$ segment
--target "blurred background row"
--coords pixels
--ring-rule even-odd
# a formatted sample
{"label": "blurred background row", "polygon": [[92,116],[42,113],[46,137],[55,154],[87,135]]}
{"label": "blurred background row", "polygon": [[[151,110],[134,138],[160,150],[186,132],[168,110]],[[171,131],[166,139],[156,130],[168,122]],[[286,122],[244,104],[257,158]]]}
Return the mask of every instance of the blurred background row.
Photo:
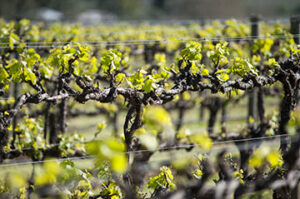
{"label": "blurred background row", "polygon": [[252,14],[258,14],[265,18],[285,18],[294,15],[300,14],[300,0],[209,0],[0,0],[0,17],[10,20],[24,18],[39,21],[51,21],[80,22],[85,24],[96,23],[100,23],[105,21],[124,20],[146,20],[153,19],[166,20],[205,19],[228,18],[245,18]]}

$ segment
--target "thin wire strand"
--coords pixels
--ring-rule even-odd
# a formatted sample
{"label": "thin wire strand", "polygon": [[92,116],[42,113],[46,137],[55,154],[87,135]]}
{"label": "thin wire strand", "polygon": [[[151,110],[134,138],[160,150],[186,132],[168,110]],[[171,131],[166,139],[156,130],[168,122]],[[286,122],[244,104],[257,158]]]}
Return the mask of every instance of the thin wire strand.
{"label": "thin wire strand", "polygon": [[[287,134],[283,134],[281,135],[267,136],[255,138],[247,138],[234,140],[220,141],[213,142],[213,144],[214,146],[219,145],[231,143],[249,142],[251,142],[259,140],[271,140],[275,138],[285,137],[289,137],[292,135]],[[184,149],[190,147],[194,147],[201,146],[198,144],[181,144],[183,145],[173,146],[161,147],[155,150],[142,150],[123,152],[127,154],[137,153],[152,152],[163,151],[171,149]],[[94,142],[100,141],[102,140],[90,140],[92,141],[80,142],[76,142],[73,144],[86,144]],[[31,150],[32,150],[35,148],[23,148],[22,151]],[[14,149],[9,151],[10,152],[21,151],[18,149]],[[51,147],[57,146],[60,144],[55,144],[48,146]],[[36,149],[37,150],[44,150],[42,149]]]}
{"label": "thin wire strand", "polygon": [[[300,34],[293,34],[295,35],[290,35],[284,36],[280,35],[274,36],[260,36],[232,37],[213,37],[209,38],[209,37],[205,38],[197,39],[199,38],[189,39],[173,39],[151,40],[139,40],[133,41],[135,40],[129,41],[131,40],[125,41],[110,41],[112,42],[106,41],[90,42],[96,44],[90,44],[84,45],[84,43],[76,42],[79,44],[83,44],[82,46],[86,47],[115,46],[123,46],[144,45],[152,45],[156,42],[159,42],[159,44],[166,43],[186,43],[194,41],[203,42],[208,42],[213,41],[217,42],[222,41],[252,41],[260,39],[260,40],[274,38],[279,39],[283,39],[295,37],[300,37]],[[28,48],[41,49],[47,49],[58,48],[67,46],[72,47],[77,47],[77,45],[71,45],[67,44],[69,45],[56,45],[48,46],[50,45],[40,46],[26,46],[22,47],[18,46],[14,46],[13,48],[18,49]],[[12,47],[6,46],[2,46],[0,49],[9,49]]]}
{"label": "thin wire strand", "polygon": [[[253,142],[260,140],[264,140],[263,141],[267,140],[271,140],[275,138],[286,137],[288,137],[292,136],[288,134],[283,134],[281,135],[267,136],[255,138],[248,138],[233,140],[221,141],[213,142],[213,146],[225,144],[232,143]],[[183,144],[183,145],[167,147],[163,147],[159,148],[156,150],[141,150],[125,152],[125,153],[129,153],[129,154],[133,153],[137,153],[152,152],[163,151],[171,149],[185,149],[191,147],[195,147],[202,146],[199,144]]]}
{"label": "thin wire strand", "polygon": [[[242,142],[255,140],[266,139],[270,139],[285,136],[289,136],[289,134],[279,134],[281,135],[276,135],[260,137],[256,138],[246,138],[234,140],[220,141],[216,141],[213,143],[214,145],[219,144],[223,144],[235,142]],[[201,130],[205,131],[214,129],[217,127],[202,127],[204,128],[188,129],[187,130],[191,134],[199,132],[199,130]],[[24,151],[29,150],[33,150],[36,148],[28,147],[27,148],[15,149],[9,150],[8,152]],[[74,144],[87,144],[93,142],[102,141],[100,140],[94,140],[93,138],[93,140],[81,142],[74,142]],[[46,147],[53,147],[61,145],[58,142],[57,144],[53,144],[45,146]],[[45,148],[41,148],[39,149],[35,149],[38,150],[42,150]],[[196,146],[193,144],[189,145],[192,146]],[[182,124],[189,124],[186,122]],[[175,123],[173,122],[172,122],[173,124]],[[157,149],[160,150],[162,149]],[[94,124],[93,126],[95,126]]]}
{"label": "thin wire strand", "polygon": [[[87,156],[75,157],[65,158],[61,158],[45,160],[35,161],[27,161],[11,163],[2,164],[1,163],[0,168],[7,167],[24,165],[33,164],[37,164],[47,162],[60,161],[71,160],[82,160],[93,159],[97,156],[89,155]],[[247,150],[247,147],[243,147],[246,145],[257,146],[258,143],[262,142],[257,140],[265,140],[262,138],[267,138],[265,137],[259,137],[261,138],[253,139],[242,139],[231,141],[232,142],[243,142],[246,140],[251,142],[250,144],[248,143],[240,143],[235,145],[235,147],[226,147],[226,151],[230,151],[227,149],[231,148],[233,152],[235,148],[241,150],[239,151]],[[199,146],[201,145],[196,144],[193,144],[189,145],[184,145],[169,147],[162,147],[156,150],[141,150],[129,152],[123,152],[126,154],[140,153],[151,152],[165,151],[169,149],[186,149],[186,148]],[[201,150],[197,149],[197,152],[209,153],[224,150],[224,147],[223,149],[219,148],[213,148],[209,150]],[[270,141],[274,141],[270,138],[277,138],[287,136],[285,137],[289,137],[292,135],[284,134],[283,135],[269,136],[267,137],[269,142]],[[295,135],[291,141],[291,142],[295,142],[295,140],[298,141],[297,137]],[[297,136],[299,136],[298,133]]]}
{"label": "thin wire strand", "polygon": [[[234,25],[204,25],[206,26],[198,27],[187,27],[173,28],[155,29],[140,30],[132,31],[122,31],[102,32],[88,33],[70,34],[56,34],[52,37],[58,38],[62,37],[62,38],[67,37],[82,36],[80,37],[87,36],[102,36],[121,35],[133,35],[143,33],[149,33],[164,32],[177,31],[196,30],[203,30],[203,29],[212,27],[216,28],[225,27],[230,27]],[[2,36],[1,39],[10,37],[8,36]],[[42,42],[26,42],[29,43],[44,43]],[[59,42],[68,42],[66,41],[56,41]],[[45,39],[45,38],[41,36],[41,38]],[[45,42],[48,43],[52,43],[50,42]],[[243,24],[239,24],[237,25],[241,25]]]}
{"label": "thin wire strand", "polygon": [[[196,30],[201,30],[204,28],[202,27],[181,27],[179,28],[174,28],[156,29],[142,30],[132,31],[128,31],[104,32],[87,33],[71,34],[56,34],[55,37],[70,37],[77,36],[103,36],[120,35],[133,34],[147,33],[164,32],[177,31]],[[37,44],[41,43],[45,44],[50,43],[65,43],[69,41],[61,41],[47,42],[43,41],[45,42],[16,42],[18,43]],[[7,42],[5,43],[0,43],[3,44],[10,44]],[[217,26],[212,26],[215,27],[219,27]],[[0,37],[1,38],[6,38],[4,37]]]}
{"label": "thin wire strand", "polygon": [[[21,48],[28,48],[35,47],[34,45],[27,45],[27,44],[50,44],[48,45],[41,45],[38,47],[49,47],[62,46],[60,45],[51,45],[54,44],[63,44],[67,43],[66,45],[71,43],[78,44],[116,44],[120,43],[129,44],[133,44],[137,43],[140,44],[152,42],[156,42],[175,41],[187,41],[191,40],[200,41],[214,40],[212,41],[219,40],[234,40],[232,41],[239,40],[243,40],[241,41],[248,40],[264,39],[273,38],[280,39],[291,38],[295,37],[300,36],[300,34],[291,34],[287,35],[274,35],[251,36],[231,37],[226,37],[218,36],[212,37],[196,38],[176,39],[171,39],[167,38],[158,40],[157,39],[137,40],[95,40],[74,42],[70,41],[66,41],[46,42],[17,42],[13,44],[16,45],[24,44],[28,46],[20,47]],[[11,43],[3,42],[5,43],[0,43],[0,45],[8,45]],[[10,48],[10,46],[1,46],[1,48],[7,47]]]}
{"label": "thin wire strand", "polygon": [[96,157],[97,156],[83,156],[79,157],[70,157],[64,158],[50,159],[46,160],[32,161],[27,161],[12,163],[1,164],[0,167],[0,168],[12,166],[16,166],[32,164],[36,164],[48,162],[59,161],[66,161],[83,160],[92,159]]}
{"label": "thin wire strand", "polygon": [[6,98],[2,97],[4,98],[0,98],[1,101],[12,100],[16,100],[13,98]]}

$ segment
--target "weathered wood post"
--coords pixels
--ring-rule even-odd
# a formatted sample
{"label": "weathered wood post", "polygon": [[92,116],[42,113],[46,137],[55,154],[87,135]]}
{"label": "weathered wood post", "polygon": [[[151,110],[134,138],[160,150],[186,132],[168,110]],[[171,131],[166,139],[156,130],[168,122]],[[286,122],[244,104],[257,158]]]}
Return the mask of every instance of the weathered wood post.
{"label": "weathered wood post", "polygon": [[300,16],[294,16],[290,18],[290,31],[292,35],[293,33],[293,38],[296,44],[300,44],[300,25],[299,27],[300,21]]}
{"label": "weathered wood post", "polygon": [[[256,101],[257,89],[255,89],[255,88],[250,91],[249,90],[248,107],[248,122],[250,118],[251,118],[255,119],[257,114],[256,115],[257,111],[256,106],[255,107]],[[251,30],[251,34],[250,45],[252,46],[254,42],[254,38],[255,40],[259,35],[259,17],[257,16],[251,16],[250,19]],[[250,52],[251,58],[253,54],[252,50],[251,49]]]}

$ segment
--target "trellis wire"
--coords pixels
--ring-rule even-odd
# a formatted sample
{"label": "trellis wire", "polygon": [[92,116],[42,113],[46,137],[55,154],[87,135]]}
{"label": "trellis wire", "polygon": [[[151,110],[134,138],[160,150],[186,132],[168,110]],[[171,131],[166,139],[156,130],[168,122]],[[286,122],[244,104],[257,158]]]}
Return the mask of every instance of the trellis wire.
{"label": "trellis wire", "polygon": [[1,163],[0,168],[7,167],[16,166],[32,164],[36,164],[48,162],[59,161],[66,161],[70,160],[68,161],[81,160],[85,160],[94,158],[96,156],[82,156],[80,157],[71,157],[55,159],[40,160],[36,161],[27,161],[12,163],[2,164]]}
{"label": "trellis wire", "polygon": [[[167,38],[158,40],[150,40],[152,39],[146,40],[114,40],[110,41],[98,40],[93,41],[71,42],[49,42],[49,44],[66,43],[68,43],[65,45],[37,45],[17,46],[13,46],[13,48],[48,48],[63,47],[68,45],[71,47],[76,47],[78,46],[74,44],[77,44],[82,45],[87,47],[90,46],[103,46],[126,45],[135,45],[152,44],[152,42],[161,42],[166,43],[181,42],[179,43],[185,42],[196,41],[200,42],[217,41],[247,41],[271,39],[271,38],[278,39],[287,39],[287,38],[291,39],[294,37],[300,36],[300,34],[291,34],[287,35],[278,35],[258,36],[254,36],[232,37],[223,37],[219,36],[213,37],[195,38],[177,39],[171,39]],[[0,49],[9,49],[12,47],[8,46],[0,46]],[[24,43],[20,42],[21,43],[14,43],[14,45],[23,44],[29,44],[25,42]],[[0,45],[7,45],[10,43],[0,43]],[[41,44],[44,42],[37,42],[33,44]]]}
{"label": "trellis wire", "polygon": [[[247,150],[244,146],[247,144],[249,147],[249,143],[242,143],[243,142],[251,142],[250,145],[257,146],[257,143],[261,143],[261,140],[267,141],[265,140],[273,141],[272,138],[289,137],[293,135],[285,134],[281,135],[267,136],[263,137],[253,138],[240,139],[234,140],[222,141],[214,143],[213,145],[217,145],[230,143],[239,143],[241,144],[236,144],[235,147],[241,151],[246,150]],[[35,161],[27,161],[12,163],[1,164],[0,167],[20,166],[21,165],[35,164],[47,162],[51,161],[55,161],[76,160],[81,160],[92,159],[97,156],[88,155],[90,156],[73,157],[67,158],[61,158],[45,160]],[[142,150],[123,152],[126,154],[134,154],[139,153],[152,152],[165,151],[170,149],[174,150],[179,149],[186,149],[190,147],[196,147],[201,145],[199,144],[185,144],[177,146],[161,147],[155,150]],[[206,153],[208,152],[219,151],[223,149],[216,149],[214,148],[206,151],[205,150],[201,150]],[[298,141],[298,139],[296,140],[297,136],[294,136],[294,138],[290,141],[293,142]],[[199,148],[197,151],[200,152]]]}
{"label": "trellis wire", "polygon": [[[201,30],[204,28],[202,27],[181,27],[179,28],[174,28],[156,29],[146,30],[128,31],[123,31],[117,32],[119,31],[111,32],[102,32],[88,33],[70,34],[57,34],[54,36],[60,38],[58,37],[79,36],[102,36],[121,35],[127,35],[125,34],[131,35],[143,33],[147,33],[164,32],[176,31],[195,30]],[[58,41],[54,42],[18,42],[21,43],[33,44],[40,43],[58,43],[69,42],[67,41]],[[220,27],[222,26],[212,25],[210,26],[215,27]],[[0,39],[8,37],[9,36],[2,36],[4,37],[0,37]],[[3,44],[10,44],[7,42],[5,43],[0,43]],[[226,25],[222,25],[223,28]]]}
{"label": "trellis wire", "polygon": [[[257,140],[263,140],[277,138],[284,137],[288,137],[292,135],[286,134],[280,134],[282,135],[277,135],[267,136],[255,138],[246,138],[234,140],[220,141],[216,141],[212,143],[215,145],[219,145],[224,144],[237,142],[241,142]],[[94,142],[100,141],[102,140],[89,140],[91,141],[79,142],[74,142],[74,144],[86,144]],[[182,145],[178,147],[188,147],[197,146],[194,144],[190,144],[188,145]],[[171,146],[171,148],[167,148],[161,147],[163,148],[159,148],[158,151],[162,150],[173,149]],[[35,148],[22,148],[21,150],[22,151],[31,150]],[[126,153],[139,152],[144,151],[149,152],[149,150],[139,150],[141,151],[136,151],[128,152]],[[47,147],[53,147],[58,146],[61,144],[52,144]],[[21,151],[20,150],[18,149],[12,149],[14,150],[9,150],[9,152]],[[42,150],[43,148],[39,149],[35,149],[38,150]],[[177,147],[179,146],[174,146]]]}
{"label": "trellis wire", "polygon": [[1,98],[0,99],[1,101],[14,100],[16,99],[12,98],[7,98],[3,97]]}
{"label": "trellis wire", "polygon": [[[101,47],[112,46],[126,46],[145,45],[151,45],[155,44],[152,42],[161,42],[158,44],[175,43],[186,43],[196,41],[200,42],[201,41],[205,42],[209,42],[209,40],[208,39],[202,40],[198,39],[192,40],[194,39],[188,39],[184,41],[165,40],[159,40],[151,42],[132,43],[127,43],[105,44],[101,43],[103,44],[84,45],[84,47]],[[30,48],[37,49],[50,49],[66,47],[67,45],[59,45],[57,46],[35,46],[17,47],[13,47],[16,49],[26,49]],[[256,40],[254,39],[247,39],[249,40],[236,39],[236,41],[245,41]],[[224,39],[214,39],[210,41],[214,41],[224,41]],[[10,47],[0,47],[0,49],[10,49]],[[70,47],[77,47],[77,45],[68,45]],[[234,41],[233,39],[229,41]],[[285,37],[288,38],[290,37]]]}

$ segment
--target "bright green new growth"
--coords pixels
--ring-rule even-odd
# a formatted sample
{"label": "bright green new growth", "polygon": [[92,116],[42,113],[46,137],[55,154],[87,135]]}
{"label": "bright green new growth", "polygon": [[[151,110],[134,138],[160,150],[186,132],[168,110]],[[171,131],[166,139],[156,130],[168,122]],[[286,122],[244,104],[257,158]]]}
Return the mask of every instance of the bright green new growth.
{"label": "bright green new growth", "polygon": [[235,74],[240,76],[244,76],[249,73],[250,74],[258,76],[258,72],[254,66],[247,60],[243,59],[239,57],[237,57],[232,60],[232,66],[228,68],[227,72],[229,73],[227,74]]}
{"label": "bright green new growth", "polygon": [[177,188],[174,182],[173,181],[173,176],[171,171],[168,167],[164,166],[160,168],[160,172],[161,171],[158,175],[154,177],[150,177],[150,179],[147,185],[147,187],[154,190],[154,191],[158,191],[160,189],[165,189],[169,191],[170,191]]}
{"label": "bright green new growth", "polygon": [[201,50],[201,43],[197,42],[190,42],[187,46],[186,48],[181,51],[181,55],[185,60],[194,61],[200,61],[202,57]]}
{"label": "bright green new growth", "polygon": [[217,43],[213,50],[208,51],[207,54],[208,58],[213,62],[215,66],[223,66],[227,64],[228,64],[228,60],[226,56],[229,55],[228,49],[227,45],[229,44],[226,42],[222,43]]}

